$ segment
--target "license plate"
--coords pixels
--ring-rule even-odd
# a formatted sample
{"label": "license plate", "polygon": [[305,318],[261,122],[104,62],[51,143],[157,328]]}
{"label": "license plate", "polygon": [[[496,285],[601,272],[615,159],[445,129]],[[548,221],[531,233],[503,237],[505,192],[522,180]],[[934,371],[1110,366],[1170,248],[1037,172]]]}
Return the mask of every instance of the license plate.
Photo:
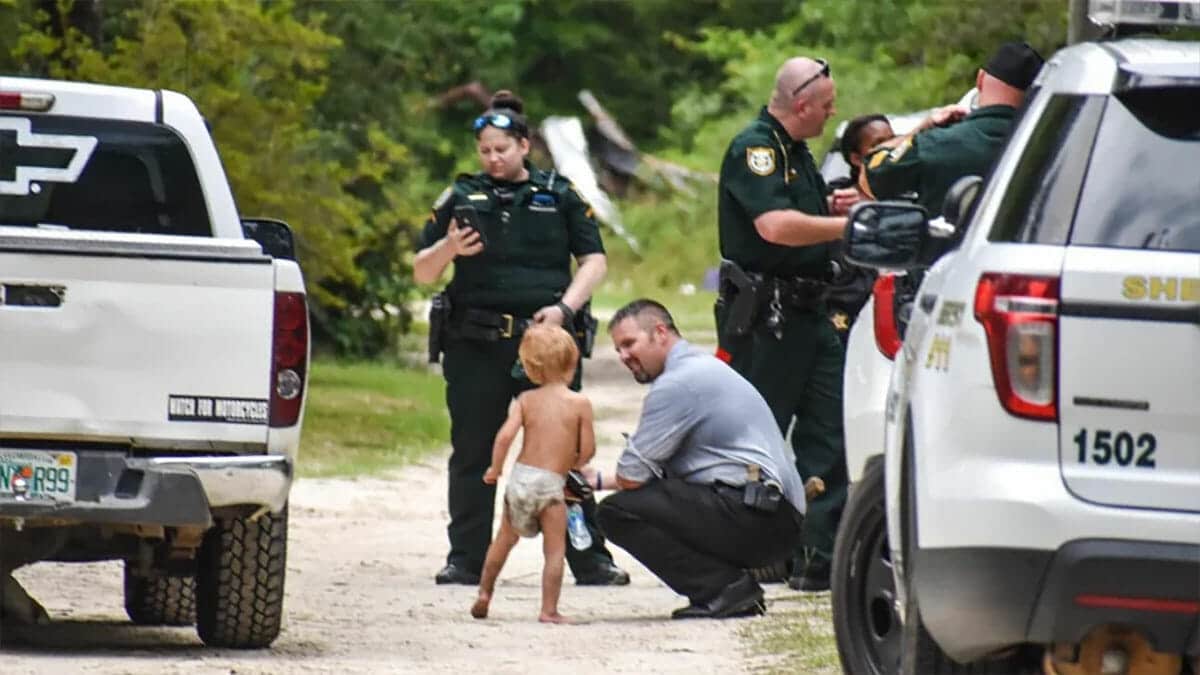
{"label": "license plate", "polygon": [[50,502],[74,502],[76,493],[77,455],[70,452],[0,449],[0,499],[6,500]]}

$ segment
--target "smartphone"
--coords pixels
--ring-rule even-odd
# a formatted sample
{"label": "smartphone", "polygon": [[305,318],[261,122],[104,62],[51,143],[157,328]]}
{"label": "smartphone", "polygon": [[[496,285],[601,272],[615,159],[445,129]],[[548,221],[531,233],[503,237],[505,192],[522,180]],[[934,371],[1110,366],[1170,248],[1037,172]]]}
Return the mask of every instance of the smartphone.
{"label": "smartphone", "polygon": [[482,226],[482,222],[479,213],[472,205],[465,204],[463,205],[458,205],[454,207],[454,216],[457,221],[460,228],[465,228],[469,227],[479,234],[479,241],[486,249],[488,245],[485,232]]}

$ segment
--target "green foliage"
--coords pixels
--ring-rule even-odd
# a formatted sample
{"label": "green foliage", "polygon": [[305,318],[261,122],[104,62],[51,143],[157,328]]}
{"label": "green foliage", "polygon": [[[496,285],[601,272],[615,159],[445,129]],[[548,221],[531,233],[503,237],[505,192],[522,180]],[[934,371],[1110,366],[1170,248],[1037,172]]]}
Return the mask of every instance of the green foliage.
{"label": "green foliage", "polygon": [[[0,33],[17,36],[0,49],[0,71],[176,89],[192,97],[211,123],[242,213],[283,217],[293,225],[313,301],[314,334],[322,348],[359,357],[391,352],[410,323],[410,303],[422,293],[411,283],[411,255],[432,201],[456,172],[477,170],[469,124],[481,105],[472,97],[444,98],[447,91],[477,80],[488,91],[510,87],[524,97],[533,122],[553,114],[585,115],[576,98],[580,89],[590,89],[641,149],[699,171],[714,174],[728,142],[767,99],[778,64],[797,53],[829,58],[838,87],[838,114],[811,144],[819,161],[838,122],[862,113],[915,111],[956,100],[973,84],[975,71],[1000,41],[1025,38],[1048,57],[1066,40],[1067,0],[874,0],[868,3],[833,0],[487,0],[434,1],[224,0],[0,0]],[[618,202],[628,229],[642,242],[643,256],[635,256],[609,235],[610,281],[652,290],[699,282],[717,258],[715,184],[699,182],[691,193],[670,192],[661,186],[639,184]]]}

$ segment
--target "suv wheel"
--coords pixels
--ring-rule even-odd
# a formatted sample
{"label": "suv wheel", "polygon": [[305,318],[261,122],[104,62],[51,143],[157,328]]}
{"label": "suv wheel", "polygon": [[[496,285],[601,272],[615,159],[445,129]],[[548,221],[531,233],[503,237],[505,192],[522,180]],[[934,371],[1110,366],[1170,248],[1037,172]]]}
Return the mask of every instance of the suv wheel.
{"label": "suv wheel", "polygon": [[135,624],[181,626],[194,624],[196,615],[195,598],[195,577],[153,576],[137,575],[126,561],[124,572],[124,597],[126,613]]}
{"label": "suv wheel", "polygon": [[839,527],[832,563],[832,610],[839,655],[845,672],[867,675],[882,675],[896,672],[900,664],[901,620],[896,610],[895,585],[887,535],[883,460],[877,457],[868,463],[862,479],[854,485]]}
{"label": "suv wheel", "polygon": [[197,598],[197,631],[202,641],[208,646],[242,648],[262,648],[270,645],[279,634],[283,608],[288,517],[286,508],[277,514],[266,513],[256,519],[238,518],[218,520],[204,538],[199,554],[196,586]]}

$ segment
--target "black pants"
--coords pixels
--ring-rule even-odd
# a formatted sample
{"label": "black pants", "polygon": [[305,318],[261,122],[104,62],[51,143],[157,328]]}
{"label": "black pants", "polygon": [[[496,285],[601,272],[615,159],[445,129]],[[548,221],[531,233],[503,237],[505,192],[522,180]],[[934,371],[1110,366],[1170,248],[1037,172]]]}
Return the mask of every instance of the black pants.
{"label": "black pants", "polygon": [[785,501],[775,513],[764,513],[742,505],[740,490],[720,486],[695,484],[671,478],[652,481],[637,489],[617,492],[602,501],[598,508],[598,520],[611,541],[625,549],[672,589],[695,603],[707,602],[740,576],[745,569],[765,566],[791,556],[800,541],[801,516]]}
{"label": "black pants", "polygon": [[[512,369],[516,360],[519,340],[514,338],[491,341],[455,338],[445,344],[443,371],[447,383],[446,398],[450,414],[452,451],[449,461],[449,535],[450,551],[446,560],[475,573],[480,572],[491,540],[496,487],[482,483],[482,476],[491,462],[493,444],[496,434],[506,417],[510,401],[518,394],[535,386],[526,379],[514,379]],[[595,525],[595,500],[590,498],[582,507],[594,542],[589,549],[578,551],[568,544],[566,559],[575,578],[588,576],[612,560],[600,530]],[[574,388],[578,388],[580,377],[578,372]],[[519,450],[515,446],[509,454]]]}
{"label": "black pants", "polygon": [[821,477],[827,490],[809,503],[803,539],[796,554],[827,564],[831,561],[836,532],[848,493],[848,476],[845,462],[842,401],[844,350],[824,310],[812,312],[785,307],[783,331],[779,340],[761,319],[745,336],[734,336],[724,329],[725,315],[719,307],[717,314],[719,343],[731,356],[731,366],[754,385],[769,405],[783,435],[791,428],[791,442],[801,478]]}

